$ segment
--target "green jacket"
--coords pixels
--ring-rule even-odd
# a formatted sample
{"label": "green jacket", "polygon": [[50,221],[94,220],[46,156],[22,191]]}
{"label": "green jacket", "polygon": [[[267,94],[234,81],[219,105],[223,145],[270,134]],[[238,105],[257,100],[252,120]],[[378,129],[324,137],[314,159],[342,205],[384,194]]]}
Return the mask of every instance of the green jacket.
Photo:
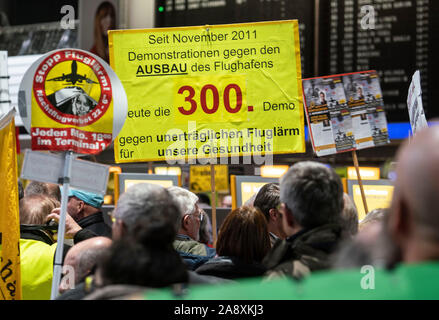
{"label": "green jacket", "polygon": [[[202,286],[189,288],[188,292],[183,298],[190,300],[309,300],[433,300],[439,299],[439,261],[414,264],[401,264],[391,271],[370,268],[345,271],[316,272],[299,282],[289,278],[281,278],[270,281],[264,281],[260,278],[243,280],[236,284],[225,284],[212,287]],[[152,300],[171,299],[178,298],[169,290],[161,290],[159,291],[144,291],[143,298]]]}
{"label": "green jacket", "polygon": [[176,240],[174,240],[173,245],[174,249],[178,252],[184,261],[189,270],[196,270],[200,266],[212,258],[216,255],[216,250],[213,248],[211,248],[204,244],[196,241],[185,235],[179,234],[176,236]]}
{"label": "green jacket", "polygon": [[207,256],[208,255],[207,246],[199,242],[194,240],[187,236],[179,234],[174,241],[173,246],[176,251],[184,252],[185,253],[189,253],[193,255],[203,256]]}

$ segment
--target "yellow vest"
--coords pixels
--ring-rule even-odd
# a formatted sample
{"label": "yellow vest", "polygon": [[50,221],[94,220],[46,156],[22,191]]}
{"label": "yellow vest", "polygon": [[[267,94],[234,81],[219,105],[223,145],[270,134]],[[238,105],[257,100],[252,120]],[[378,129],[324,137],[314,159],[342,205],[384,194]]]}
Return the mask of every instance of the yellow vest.
{"label": "yellow vest", "polygon": [[50,300],[53,272],[53,264],[55,252],[57,245],[56,243],[50,245],[38,240],[24,239],[20,239],[21,268],[22,290],[22,300]]}

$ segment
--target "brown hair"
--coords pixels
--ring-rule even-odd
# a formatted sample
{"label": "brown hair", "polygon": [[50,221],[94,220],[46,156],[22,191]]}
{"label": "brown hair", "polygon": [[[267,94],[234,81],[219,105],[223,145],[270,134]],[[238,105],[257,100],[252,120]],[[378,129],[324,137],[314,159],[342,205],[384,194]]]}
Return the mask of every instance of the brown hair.
{"label": "brown hair", "polygon": [[112,20],[112,24],[108,30],[115,29],[116,18],[116,14],[115,9],[112,3],[106,1],[101,3],[97,9],[95,17],[94,25],[94,29],[95,49],[97,54],[103,59],[108,62],[109,62],[107,37],[102,35],[102,31],[101,20],[110,13]]}
{"label": "brown hair", "polygon": [[236,209],[229,213],[222,224],[219,231],[216,249],[219,256],[231,256],[239,258],[247,263],[256,262],[261,262],[270,249],[270,241],[267,226],[267,221],[262,213],[259,209],[244,206]]}
{"label": "brown hair", "polygon": [[19,201],[19,212],[20,224],[35,224],[40,225],[46,223],[45,219],[51,212],[55,208],[60,206],[59,202],[55,199],[45,195],[41,194],[32,194],[24,197]]}
{"label": "brown hair", "polygon": [[61,199],[61,192],[58,184],[48,183],[36,181],[30,181],[28,185],[26,187],[24,191],[24,195],[26,196],[34,194],[41,194],[46,195],[52,197],[58,201],[62,200]]}

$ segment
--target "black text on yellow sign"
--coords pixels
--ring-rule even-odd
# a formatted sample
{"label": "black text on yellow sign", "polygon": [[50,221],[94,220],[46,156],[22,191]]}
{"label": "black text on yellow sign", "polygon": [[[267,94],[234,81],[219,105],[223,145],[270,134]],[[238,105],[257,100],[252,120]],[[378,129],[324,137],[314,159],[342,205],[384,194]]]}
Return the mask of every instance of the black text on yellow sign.
{"label": "black text on yellow sign", "polygon": [[109,36],[111,64],[123,83],[128,96],[129,107],[127,120],[115,143],[115,158],[117,162],[151,161],[160,160],[174,161],[179,160],[217,158],[240,156],[261,156],[305,151],[304,128],[298,26],[297,21],[281,21],[248,24],[138,30],[111,31]]}

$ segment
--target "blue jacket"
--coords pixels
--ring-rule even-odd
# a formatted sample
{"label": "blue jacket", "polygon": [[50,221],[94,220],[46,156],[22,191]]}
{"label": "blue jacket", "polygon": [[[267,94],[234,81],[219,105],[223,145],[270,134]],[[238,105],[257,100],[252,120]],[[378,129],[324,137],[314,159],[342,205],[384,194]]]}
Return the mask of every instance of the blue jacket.
{"label": "blue jacket", "polygon": [[189,270],[194,270],[212,258],[216,255],[216,250],[213,248],[211,248],[204,244],[196,241],[185,235],[178,234],[173,244],[174,248],[181,256],[188,267]]}

